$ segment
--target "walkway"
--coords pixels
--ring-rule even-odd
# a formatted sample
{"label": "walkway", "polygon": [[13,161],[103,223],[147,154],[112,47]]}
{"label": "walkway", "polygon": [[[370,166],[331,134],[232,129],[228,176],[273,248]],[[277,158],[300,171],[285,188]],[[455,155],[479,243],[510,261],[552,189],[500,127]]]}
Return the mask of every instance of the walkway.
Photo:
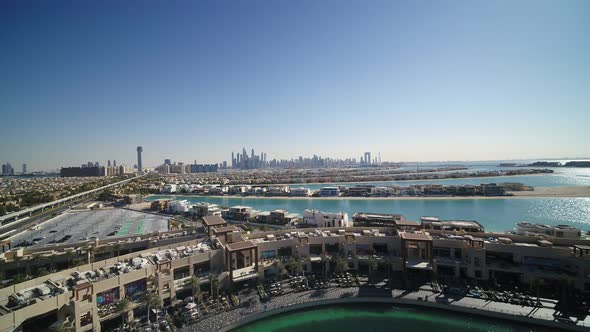
{"label": "walkway", "polygon": [[[245,290],[238,294],[242,302],[241,306],[222,313],[201,319],[195,324],[185,326],[177,331],[182,332],[203,332],[216,331],[228,326],[230,324],[242,320],[249,315],[293,305],[324,300],[351,298],[359,298],[359,287],[342,288],[332,287],[325,289],[314,289],[302,292],[288,292],[281,296],[272,298],[265,308],[263,303],[261,303],[255,290]],[[441,294],[434,293],[429,287],[423,287],[416,291],[408,291],[396,289],[392,290],[392,298],[383,300],[393,303],[425,306],[444,309],[446,305],[451,307],[447,308],[457,311],[477,309],[490,313],[490,316],[496,313],[500,315],[507,315],[544,320],[554,324],[555,303],[550,300],[543,300],[541,308],[489,301],[471,297],[447,297]],[[578,326],[573,325],[560,324],[560,327],[581,330],[590,328],[590,316],[583,321],[576,322]]]}

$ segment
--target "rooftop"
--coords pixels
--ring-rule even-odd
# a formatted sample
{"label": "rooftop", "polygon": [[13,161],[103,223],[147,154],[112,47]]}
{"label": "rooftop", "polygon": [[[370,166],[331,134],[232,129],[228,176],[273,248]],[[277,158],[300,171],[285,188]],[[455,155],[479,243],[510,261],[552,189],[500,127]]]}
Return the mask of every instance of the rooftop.
{"label": "rooftop", "polygon": [[432,241],[432,237],[427,233],[414,233],[400,232],[400,235],[401,239],[405,240],[416,241]]}
{"label": "rooftop", "polygon": [[229,251],[236,251],[254,248],[256,248],[256,246],[253,242],[248,240],[249,241],[246,241],[234,243],[227,244],[226,246]]}
{"label": "rooftop", "polygon": [[240,229],[235,226],[231,225],[230,226],[226,226],[214,228],[213,231],[214,234],[221,233],[226,233],[230,232],[239,231]]}
{"label": "rooftop", "polygon": [[219,216],[218,215],[215,215],[211,216],[204,216],[203,219],[203,224],[210,227],[211,226],[216,226],[223,225],[227,224],[225,220]]}

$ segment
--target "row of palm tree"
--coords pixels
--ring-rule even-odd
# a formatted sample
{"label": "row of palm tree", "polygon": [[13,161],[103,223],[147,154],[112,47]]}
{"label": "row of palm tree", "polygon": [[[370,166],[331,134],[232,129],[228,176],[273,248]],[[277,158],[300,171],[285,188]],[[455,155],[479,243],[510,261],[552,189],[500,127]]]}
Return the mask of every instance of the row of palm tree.
{"label": "row of palm tree", "polygon": [[[147,290],[143,298],[143,300],[147,307],[147,322],[149,326],[151,324],[150,317],[150,312],[152,308],[158,309],[162,307],[162,301],[159,295],[156,290]],[[126,298],[122,298],[117,304],[115,308],[115,312],[121,315],[121,330],[123,331],[127,312],[131,310],[132,304],[130,300]],[[158,324],[158,316],[156,313],[156,324]]]}
{"label": "row of palm tree", "polygon": [[[331,258],[324,253],[321,254],[321,259],[324,277],[327,277],[327,263],[331,261],[335,264],[335,273],[345,273],[349,268],[346,259],[343,255],[333,255]],[[391,280],[391,273],[394,263],[391,258],[387,257],[380,262],[373,256],[369,256],[367,263],[369,270],[369,281],[373,281],[374,272],[378,270],[379,266],[386,270],[388,275],[388,279]],[[287,265],[292,275],[296,275],[302,272],[303,268],[303,263],[308,263],[310,259],[306,257],[303,261],[292,256],[288,261]],[[286,271],[285,263],[281,260],[276,261],[277,278],[279,282]]]}

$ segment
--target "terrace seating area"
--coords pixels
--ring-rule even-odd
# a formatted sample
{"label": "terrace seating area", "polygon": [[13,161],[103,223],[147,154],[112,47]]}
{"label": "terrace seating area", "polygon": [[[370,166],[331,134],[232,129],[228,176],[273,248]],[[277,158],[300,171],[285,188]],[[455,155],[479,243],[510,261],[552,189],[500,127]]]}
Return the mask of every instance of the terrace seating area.
{"label": "terrace seating area", "polygon": [[69,277],[66,282],[70,287],[83,282],[88,281],[95,282],[112,278],[127,273],[145,268],[149,263],[148,259],[137,257],[130,260],[118,262],[112,265],[99,268],[93,271],[79,272],[73,272],[70,279]]}
{"label": "terrace seating area", "polygon": [[208,252],[212,250],[213,245],[209,242],[202,242],[195,245],[189,246],[181,246],[174,249],[169,249],[158,251],[154,253],[145,256],[150,259],[154,262],[162,261],[166,259],[171,260],[192,256]]}

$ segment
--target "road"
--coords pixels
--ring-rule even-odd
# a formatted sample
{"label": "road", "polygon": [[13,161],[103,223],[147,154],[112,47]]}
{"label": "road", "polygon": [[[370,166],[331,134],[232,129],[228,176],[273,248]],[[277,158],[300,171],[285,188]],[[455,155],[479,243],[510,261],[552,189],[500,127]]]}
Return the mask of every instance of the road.
{"label": "road", "polygon": [[93,197],[87,197],[79,200],[73,201],[69,204],[60,206],[55,208],[46,210],[29,218],[28,218],[21,223],[14,223],[6,225],[2,227],[2,234],[0,234],[0,240],[6,239],[30,228],[56,216],[69,209],[73,206],[82,203],[91,201]]}
{"label": "road", "polygon": [[0,225],[8,224],[6,222],[14,219],[16,221],[20,216],[32,214],[40,210],[47,208],[52,208],[56,205],[69,203],[69,202],[78,198],[82,198],[91,194],[99,192],[105,189],[129,182],[135,179],[148,175],[148,173],[140,175],[101,187],[67,197],[56,200],[48,203],[45,203],[23,209],[19,211],[8,214],[0,217]]}

